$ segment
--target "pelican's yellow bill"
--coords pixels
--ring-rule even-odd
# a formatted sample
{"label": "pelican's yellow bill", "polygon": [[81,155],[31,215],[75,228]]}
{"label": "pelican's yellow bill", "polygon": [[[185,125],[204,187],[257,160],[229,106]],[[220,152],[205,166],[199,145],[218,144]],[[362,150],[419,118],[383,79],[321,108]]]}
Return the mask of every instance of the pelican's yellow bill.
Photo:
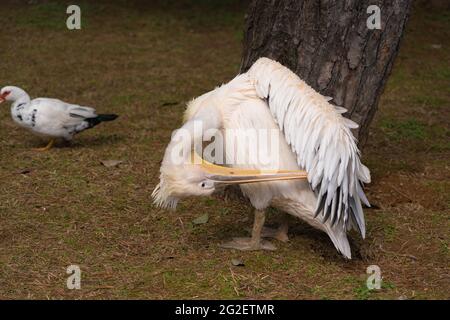
{"label": "pelican's yellow bill", "polygon": [[218,182],[228,184],[238,184],[275,181],[292,180],[302,180],[307,179],[307,172],[302,170],[267,170],[247,169],[226,167],[213,164],[201,158],[197,153],[193,152],[193,162],[200,165],[207,174],[209,179]]}

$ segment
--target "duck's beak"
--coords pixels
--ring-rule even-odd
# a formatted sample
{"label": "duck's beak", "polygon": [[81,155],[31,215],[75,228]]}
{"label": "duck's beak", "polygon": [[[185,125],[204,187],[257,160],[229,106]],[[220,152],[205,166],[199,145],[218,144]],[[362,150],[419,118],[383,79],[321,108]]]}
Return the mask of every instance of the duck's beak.
{"label": "duck's beak", "polygon": [[0,104],[4,102],[6,99],[7,94],[3,93],[4,94],[0,95]]}
{"label": "duck's beak", "polygon": [[201,158],[198,154],[194,153],[194,159],[195,163],[200,165],[205,172],[208,179],[217,183],[224,184],[244,184],[262,182],[294,180],[303,180],[307,179],[307,175],[306,171],[300,170],[260,170],[225,167],[213,164]]}

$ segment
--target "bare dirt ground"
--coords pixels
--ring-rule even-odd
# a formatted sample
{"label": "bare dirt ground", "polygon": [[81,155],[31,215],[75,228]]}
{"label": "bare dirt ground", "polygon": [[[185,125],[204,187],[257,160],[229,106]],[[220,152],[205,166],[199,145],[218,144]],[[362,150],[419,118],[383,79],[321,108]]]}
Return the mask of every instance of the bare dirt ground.
{"label": "bare dirt ground", "polygon": [[[183,202],[176,212],[162,211],[151,206],[150,194],[158,180],[159,163],[172,130],[179,126],[186,101],[234,77],[239,67],[245,6],[230,1],[220,5],[204,1],[154,5],[96,2],[82,3],[82,31],[69,31],[65,28],[66,4],[49,2],[27,5],[11,1],[2,5],[1,25],[0,86],[11,84],[23,87],[33,96],[48,96],[95,107],[102,112],[114,112],[121,115],[119,119],[78,136],[71,146],[60,146],[46,153],[36,153],[30,149],[44,143],[13,124],[6,104],[0,105],[0,298],[60,299],[107,298],[191,298],[386,299],[450,299],[449,258],[450,153],[449,134],[450,104],[450,12],[414,9],[395,68],[382,98],[363,159],[372,171],[373,183],[368,186],[368,195],[375,208],[366,210],[368,233],[365,242],[352,236],[353,260],[347,261],[339,256],[326,236],[294,219],[288,244],[277,243],[277,252],[236,252],[217,248],[218,243],[233,236],[245,235],[244,226],[252,225],[252,208],[245,202],[216,198],[194,199]],[[374,264],[380,266],[383,278],[382,290],[370,292],[366,287],[366,267]],[[66,268],[72,264],[80,265],[82,272],[82,290],[68,290]],[[113,168],[102,167],[101,160],[122,160],[123,164]],[[191,221],[205,213],[210,214],[208,223],[195,226]],[[246,266],[236,267],[231,265],[232,258],[242,259]],[[273,210],[268,223],[275,223],[279,213]]]}

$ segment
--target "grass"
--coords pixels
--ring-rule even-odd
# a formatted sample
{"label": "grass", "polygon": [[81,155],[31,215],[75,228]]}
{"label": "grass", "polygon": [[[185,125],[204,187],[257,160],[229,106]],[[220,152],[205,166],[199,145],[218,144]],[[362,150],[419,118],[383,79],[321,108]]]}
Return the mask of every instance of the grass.
{"label": "grass", "polygon": [[[365,242],[352,236],[353,260],[345,261],[337,253],[325,235],[293,219],[290,243],[277,243],[278,251],[245,253],[222,250],[216,244],[231,237],[245,234],[244,227],[251,226],[252,208],[245,202],[215,198],[185,200],[175,213],[156,209],[151,205],[150,194],[158,179],[159,164],[172,131],[179,126],[186,101],[234,77],[239,69],[245,6],[237,1],[184,1],[151,3],[117,1],[113,6],[105,1],[78,3],[82,9],[82,31],[65,30],[65,2],[40,2],[36,4],[5,3],[2,8],[10,14],[0,16],[3,37],[1,85],[14,84],[23,87],[33,96],[48,96],[96,107],[99,111],[120,113],[119,119],[78,136],[71,147],[60,146],[47,153],[36,153],[30,150],[43,142],[14,125],[4,103],[0,109],[0,298],[44,298],[57,299],[108,298],[167,299],[186,298],[346,299],[427,298],[448,299],[448,240],[450,202],[449,141],[449,21],[447,12],[415,10],[409,25],[393,73],[383,94],[368,144],[363,153],[364,161],[373,172],[373,183],[368,186],[369,199],[380,208],[366,210],[368,233]],[[380,265],[383,279],[382,290],[369,291],[365,285],[367,265]],[[68,290],[66,268],[72,264],[79,265],[82,271],[81,290]],[[103,160],[122,160],[122,165],[107,169],[99,163]],[[191,221],[207,212],[208,223],[195,225]],[[271,209],[268,224],[276,223],[280,212]],[[245,266],[232,266],[231,259],[241,259]]]}
{"label": "grass", "polygon": [[398,121],[394,119],[386,119],[380,124],[382,129],[384,129],[386,136],[392,139],[405,140],[424,140],[426,137],[426,126],[413,118],[405,121]]}

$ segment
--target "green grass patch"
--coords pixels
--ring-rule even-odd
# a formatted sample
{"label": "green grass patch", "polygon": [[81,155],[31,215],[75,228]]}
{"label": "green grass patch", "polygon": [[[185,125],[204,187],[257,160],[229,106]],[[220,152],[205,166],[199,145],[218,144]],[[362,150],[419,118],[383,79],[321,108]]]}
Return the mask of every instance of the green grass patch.
{"label": "green grass patch", "polygon": [[382,120],[380,125],[383,130],[388,137],[395,140],[423,140],[427,137],[426,126],[415,119],[411,119],[406,120],[388,119]]}

